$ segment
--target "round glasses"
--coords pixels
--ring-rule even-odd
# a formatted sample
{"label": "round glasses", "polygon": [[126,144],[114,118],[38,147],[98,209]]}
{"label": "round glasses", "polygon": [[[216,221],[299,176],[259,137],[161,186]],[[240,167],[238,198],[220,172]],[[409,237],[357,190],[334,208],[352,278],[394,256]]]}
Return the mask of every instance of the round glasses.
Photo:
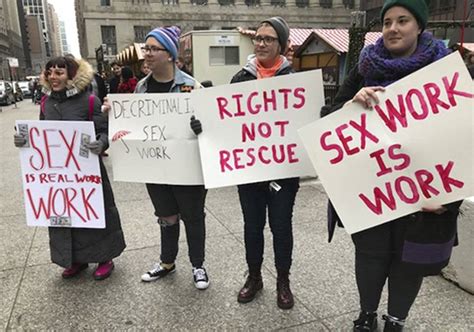
{"label": "round glasses", "polygon": [[270,45],[277,40],[278,40],[278,38],[270,36],[254,36],[252,39],[252,41],[254,45],[259,45],[262,41],[264,45]]}
{"label": "round glasses", "polygon": [[144,46],[142,47],[141,48],[142,52],[147,53],[147,52],[156,53],[159,51],[168,51],[164,48],[162,48],[154,46]]}

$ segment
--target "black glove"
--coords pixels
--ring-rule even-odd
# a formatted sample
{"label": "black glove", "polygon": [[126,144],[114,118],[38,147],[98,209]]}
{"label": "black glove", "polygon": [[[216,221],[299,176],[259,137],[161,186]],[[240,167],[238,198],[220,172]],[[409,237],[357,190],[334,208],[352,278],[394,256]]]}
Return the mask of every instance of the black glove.
{"label": "black glove", "polygon": [[105,145],[101,140],[97,140],[89,143],[86,145],[89,150],[93,153],[98,155],[102,153],[104,149]]}
{"label": "black glove", "polygon": [[15,134],[14,137],[14,142],[15,146],[19,148],[24,146],[25,145],[27,141],[25,136],[20,134]]}
{"label": "black glove", "polygon": [[190,124],[191,128],[195,134],[196,135],[200,135],[198,134],[202,133],[202,126],[200,120],[196,119],[194,115],[191,117]]}

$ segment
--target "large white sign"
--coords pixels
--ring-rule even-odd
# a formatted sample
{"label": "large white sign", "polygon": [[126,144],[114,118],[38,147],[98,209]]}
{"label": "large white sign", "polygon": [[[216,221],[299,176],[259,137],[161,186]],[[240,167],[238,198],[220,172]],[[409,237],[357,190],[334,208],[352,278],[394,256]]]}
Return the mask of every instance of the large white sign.
{"label": "large white sign", "polygon": [[102,181],[99,164],[98,156],[91,153],[85,144],[96,139],[93,122],[53,121],[33,121],[17,120],[16,124],[18,131],[27,137],[27,144],[19,149],[20,153],[27,223],[30,226],[71,227],[80,228],[105,228],[105,220]]}
{"label": "large white sign", "polygon": [[287,75],[235,84],[219,86],[211,89],[200,89],[192,92],[192,102],[203,128],[203,133],[199,135],[199,141],[205,184],[206,188],[212,188],[284,178],[316,175],[297,133],[297,129],[319,118],[319,111],[324,102],[321,70],[296,74]]}
{"label": "large white sign", "polygon": [[432,207],[462,199],[474,195],[474,126],[472,81],[459,54],[453,54],[387,87],[385,91],[377,94],[381,102],[369,111],[354,103],[300,130],[300,134],[321,180],[347,231],[351,234],[420,210],[424,207]]}
{"label": "large white sign", "polygon": [[193,111],[189,100],[191,96],[189,93],[158,93],[156,94],[112,94],[108,96],[112,107],[109,116],[109,123],[110,155],[112,160],[114,180],[132,182],[172,184],[179,185],[196,185],[203,184],[202,172],[199,155],[198,141],[190,127],[190,121]]}

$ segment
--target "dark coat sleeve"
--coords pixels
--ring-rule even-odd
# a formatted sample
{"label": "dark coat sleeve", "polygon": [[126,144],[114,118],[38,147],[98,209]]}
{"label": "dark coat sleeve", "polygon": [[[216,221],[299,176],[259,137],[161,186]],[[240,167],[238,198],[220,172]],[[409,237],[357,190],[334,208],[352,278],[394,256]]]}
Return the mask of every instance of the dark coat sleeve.
{"label": "dark coat sleeve", "polygon": [[101,106],[102,104],[100,100],[97,96],[94,96],[94,104],[92,120],[94,123],[96,134],[96,139],[102,141],[104,144],[104,151],[109,147],[108,136],[108,120],[101,111]]}
{"label": "dark coat sleeve", "polygon": [[338,110],[343,107],[346,102],[352,99],[355,95],[363,86],[363,77],[359,74],[357,65],[351,70],[341,86],[338,91],[335,98],[334,103],[330,106],[323,106],[321,110],[321,117],[323,117]]}
{"label": "dark coat sleeve", "polygon": [[[328,115],[342,108],[345,103],[353,98],[356,93],[363,87],[363,77],[359,73],[356,65],[351,71],[339,89],[335,98],[333,105],[327,106],[322,106],[320,113],[321,117]],[[340,219],[330,200],[328,200],[327,217],[328,215],[328,242],[331,242],[335,231],[336,225],[343,228],[343,224]]]}

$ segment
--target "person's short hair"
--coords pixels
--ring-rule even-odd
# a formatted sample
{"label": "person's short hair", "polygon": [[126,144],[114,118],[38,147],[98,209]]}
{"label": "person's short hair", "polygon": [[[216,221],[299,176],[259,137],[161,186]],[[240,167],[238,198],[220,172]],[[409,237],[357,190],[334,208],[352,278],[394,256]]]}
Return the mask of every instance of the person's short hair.
{"label": "person's short hair", "polygon": [[46,78],[49,76],[49,70],[54,67],[63,68],[65,68],[67,72],[68,78],[69,79],[73,79],[76,75],[79,65],[73,56],[69,55],[70,56],[63,56],[55,57],[51,59],[47,62],[45,66],[45,70],[44,74]]}
{"label": "person's short hair", "polygon": [[132,78],[134,75],[132,69],[130,67],[124,66],[122,69],[121,73],[122,77],[124,80],[128,80]]}
{"label": "person's short hair", "polygon": [[112,67],[117,65],[118,66],[123,67],[123,64],[120,62],[115,60],[111,62],[110,66]]}

